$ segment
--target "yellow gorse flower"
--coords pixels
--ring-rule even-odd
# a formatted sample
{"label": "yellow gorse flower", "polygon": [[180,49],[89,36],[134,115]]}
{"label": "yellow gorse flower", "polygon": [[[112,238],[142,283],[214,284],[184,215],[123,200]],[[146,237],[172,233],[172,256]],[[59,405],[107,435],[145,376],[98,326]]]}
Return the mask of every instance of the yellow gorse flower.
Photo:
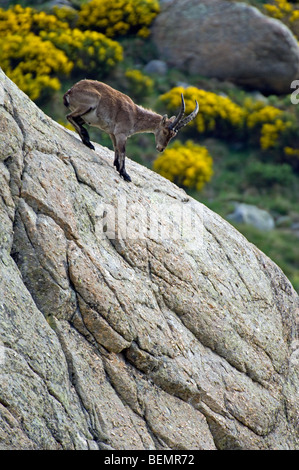
{"label": "yellow gorse flower", "polygon": [[211,156],[206,148],[195,144],[190,140],[183,144],[178,141],[172,146],[166,149],[162,155],[155,160],[153,166],[154,170],[166,178],[175,183],[186,188],[201,190],[206,183],[210,180],[213,174],[213,161]]}
{"label": "yellow gorse flower", "polygon": [[191,112],[194,108],[194,103],[197,99],[199,106],[199,112],[196,118],[189,124],[188,128],[195,128],[199,133],[206,134],[211,134],[217,137],[221,137],[228,140],[232,134],[234,137],[239,130],[239,136],[243,139],[248,139],[259,144],[262,150],[281,148],[285,145],[285,141],[290,134],[290,130],[294,131],[294,118],[280,109],[267,104],[262,101],[254,101],[249,98],[245,99],[242,107],[233,102],[227,97],[219,96],[218,94],[198,89],[195,87],[189,87],[185,89],[181,87],[177,87],[162,95],[160,98],[171,112],[175,112],[180,107],[181,99],[181,92],[184,96],[186,105],[186,113]]}
{"label": "yellow gorse flower", "polygon": [[125,77],[127,78],[130,90],[133,95],[138,98],[141,98],[150,94],[153,90],[154,86],[154,82],[152,78],[144,74],[140,70],[134,69],[128,69],[125,73]]}
{"label": "yellow gorse flower", "polygon": [[263,124],[261,131],[260,144],[262,149],[264,150],[275,147],[279,138],[283,133],[290,125],[291,124],[287,122],[283,122],[281,119],[277,119],[271,124],[272,123],[267,123]]}
{"label": "yellow gorse flower", "polygon": [[278,116],[282,114],[282,111],[272,106],[266,105],[259,109],[259,110],[251,112],[252,113],[248,114],[247,121],[247,127],[252,128],[259,125],[263,125],[265,123],[270,123],[274,121]]}
{"label": "yellow gorse flower", "polygon": [[24,8],[20,5],[16,5],[6,10],[0,8],[0,35],[7,34],[18,34],[24,36],[30,32],[36,33],[42,30],[48,31],[65,29],[69,27],[68,23],[60,20],[55,15],[47,14],[43,11],[39,12],[29,7]]}
{"label": "yellow gorse flower", "polygon": [[6,10],[0,9],[0,64],[7,75],[25,92],[34,100],[39,98],[43,90],[57,90],[61,87],[59,77],[68,76],[72,71],[85,70],[98,77],[107,72],[123,59],[123,50],[121,45],[115,41],[96,31],[82,31],[77,28],[70,28],[69,23],[62,20],[63,16],[48,14],[42,11],[38,12],[32,8],[25,8],[17,5]]}
{"label": "yellow gorse flower", "polygon": [[283,149],[284,154],[287,158],[287,160],[291,163],[296,162],[294,161],[299,161],[299,148],[294,148],[289,146],[285,146]]}
{"label": "yellow gorse flower", "polygon": [[55,74],[63,74],[68,75],[72,69],[73,63],[67,57],[63,51],[57,50],[53,44],[49,41],[44,41],[38,36],[28,33],[24,42],[24,37],[16,34],[3,37],[0,36],[0,62],[2,67],[8,76],[26,93],[34,100],[39,97],[43,89],[48,88],[56,90],[60,88],[60,82],[58,78],[50,75]]}
{"label": "yellow gorse flower", "polygon": [[182,87],[176,87],[164,94],[160,98],[167,106],[167,108],[173,112],[180,107],[181,101],[181,93],[183,93],[186,106],[186,113],[190,113],[194,108],[194,103],[196,99],[199,105],[199,112],[196,118],[193,122],[193,126],[196,126],[197,130],[201,133],[215,130],[217,123],[224,121],[234,127],[240,127],[243,125],[245,114],[244,110],[239,106],[226,97],[221,96],[215,93],[199,89],[195,87],[189,87],[185,89]]}
{"label": "yellow gorse flower", "polygon": [[275,0],[275,4],[265,4],[264,7],[269,15],[277,19],[282,19],[284,16],[289,14],[293,12],[293,5],[289,2],[286,0]]}
{"label": "yellow gorse flower", "polygon": [[78,26],[87,29],[95,29],[110,37],[133,33],[146,38],[149,34],[149,27],[152,22],[160,10],[159,4],[158,0],[114,0],[112,3],[111,0],[92,0],[82,6],[78,16]]}
{"label": "yellow gorse flower", "polygon": [[59,29],[63,30],[68,27],[67,23],[61,21],[53,15],[48,15],[44,12],[38,12],[30,7],[24,8],[19,5],[15,5],[7,10],[0,9],[0,62],[1,66],[7,75],[26,93],[34,100],[40,97],[42,91],[47,89],[58,90],[60,87],[60,81],[58,77],[62,75],[68,76],[73,67],[73,63],[62,50],[58,50],[50,41],[43,41],[37,33],[42,29],[48,31],[55,29]]}
{"label": "yellow gorse flower", "polygon": [[78,28],[68,29],[61,31],[52,31],[48,33],[41,31],[40,36],[44,39],[50,40],[58,49],[62,49],[73,62],[75,69],[88,70],[90,74],[102,74],[108,71],[123,59],[123,50],[121,45],[117,42],[96,31],[82,31]]}
{"label": "yellow gorse flower", "polygon": [[264,6],[266,13],[270,16],[280,20],[288,26],[294,34],[298,37],[299,31],[299,27],[298,23],[299,17],[299,11],[297,8],[297,6],[286,0],[274,0],[274,4],[265,4]]}

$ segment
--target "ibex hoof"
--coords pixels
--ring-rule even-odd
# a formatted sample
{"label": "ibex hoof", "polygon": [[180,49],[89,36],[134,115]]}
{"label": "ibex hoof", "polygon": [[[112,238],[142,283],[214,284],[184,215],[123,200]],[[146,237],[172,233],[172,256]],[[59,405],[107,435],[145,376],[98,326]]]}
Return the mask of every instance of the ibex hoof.
{"label": "ibex hoof", "polygon": [[83,141],[84,145],[85,145],[89,148],[93,150],[95,150],[95,148],[91,142],[89,141]]}
{"label": "ibex hoof", "polygon": [[119,174],[124,178],[125,181],[130,182],[132,181],[130,176],[125,172],[123,172]]}

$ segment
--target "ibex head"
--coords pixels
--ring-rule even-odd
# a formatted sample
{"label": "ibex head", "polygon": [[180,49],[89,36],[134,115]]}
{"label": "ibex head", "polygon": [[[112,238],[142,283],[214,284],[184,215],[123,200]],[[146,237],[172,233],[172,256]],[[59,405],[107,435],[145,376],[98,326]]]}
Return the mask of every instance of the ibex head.
{"label": "ibex head", "polygon": [[172,138],[175,137],[180,129],[185,126],[192,120],[195,118],[198,113],[199,109],[197,101],[196,102],[196,106],[192,113],[185,117],[184,118],[185,108],[185,104],[183,94],[181,94],[181,107],[178,115],[170,118],[166,115],[163,116],[162,120],[160,125],[155,133],[156,141],[156,148],[159,152],[163,152],[169,143]]}

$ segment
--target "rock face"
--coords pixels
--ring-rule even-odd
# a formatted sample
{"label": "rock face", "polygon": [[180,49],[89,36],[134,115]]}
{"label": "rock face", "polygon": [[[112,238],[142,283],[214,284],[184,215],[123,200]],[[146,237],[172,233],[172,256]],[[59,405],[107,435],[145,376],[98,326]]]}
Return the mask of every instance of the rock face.
{"label": "rock face", "polygon": [[128,159],[127,165],[133,180],[130,184],[123,181],[113,167],[113,153],[97,144],[95,153],[84,146],[74,133],[64,129],[45,115],[0,71],[0,228],[0,449],[298,449],[298,343],[296,332],[299,308],[298,296],[280,269],[227,223],[167,180]]}
{"label": "rock face", "polygon": [[269,93],[290,93],[291,82],[298,77],[299,65],[299,48],[296,40],[288,28],[279,21],[268,17],[255,8],[242,3],[237,3],[225,0],[178,0],[165,3],[160,14],[156,19],[153,29],[153,38],[158,48],[161,59],[166,60],[168,64],[201,76],[212,77],[227,80]]}

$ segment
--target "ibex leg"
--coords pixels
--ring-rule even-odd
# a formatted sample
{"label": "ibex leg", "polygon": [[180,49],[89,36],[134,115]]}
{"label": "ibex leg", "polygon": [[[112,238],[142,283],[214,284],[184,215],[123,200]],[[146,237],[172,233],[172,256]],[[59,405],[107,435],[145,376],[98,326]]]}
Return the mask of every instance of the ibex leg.
{"label": "ibex leg", "polygon": [[117,139],[116,150],[116,156],[115,160],[118,162],[116,166],[120,174],[124,179],[126,181],[130,182],[131,180],[130,176],[128,174],[125,169],[125,162],[126,142],[126,138],[122,138],[120,135]]}
{"label": "ibex leg", "polygon": [[94,150],[95,150],[94,146],[93,145],[90,141],[89,135],[87,130],[82,126],[85,122],[82,117],[85,113],[86,114],[91,111],[91,107],[87,108],[89,109],[84,110],[80,109],[81,110],[76,110],[71,113],[67,116],[68,121],[72,124],[80,136],[83,143],[88,147]]}
{"label": "ibex leg", "polygon": [[114,165],[116,168],[118,172],[120,168],[120,166],[119,155],[116,142],[116,138],[115,138],[114,134],[110,134],[110,137],[112,141],[115,154],[114,159]]}

